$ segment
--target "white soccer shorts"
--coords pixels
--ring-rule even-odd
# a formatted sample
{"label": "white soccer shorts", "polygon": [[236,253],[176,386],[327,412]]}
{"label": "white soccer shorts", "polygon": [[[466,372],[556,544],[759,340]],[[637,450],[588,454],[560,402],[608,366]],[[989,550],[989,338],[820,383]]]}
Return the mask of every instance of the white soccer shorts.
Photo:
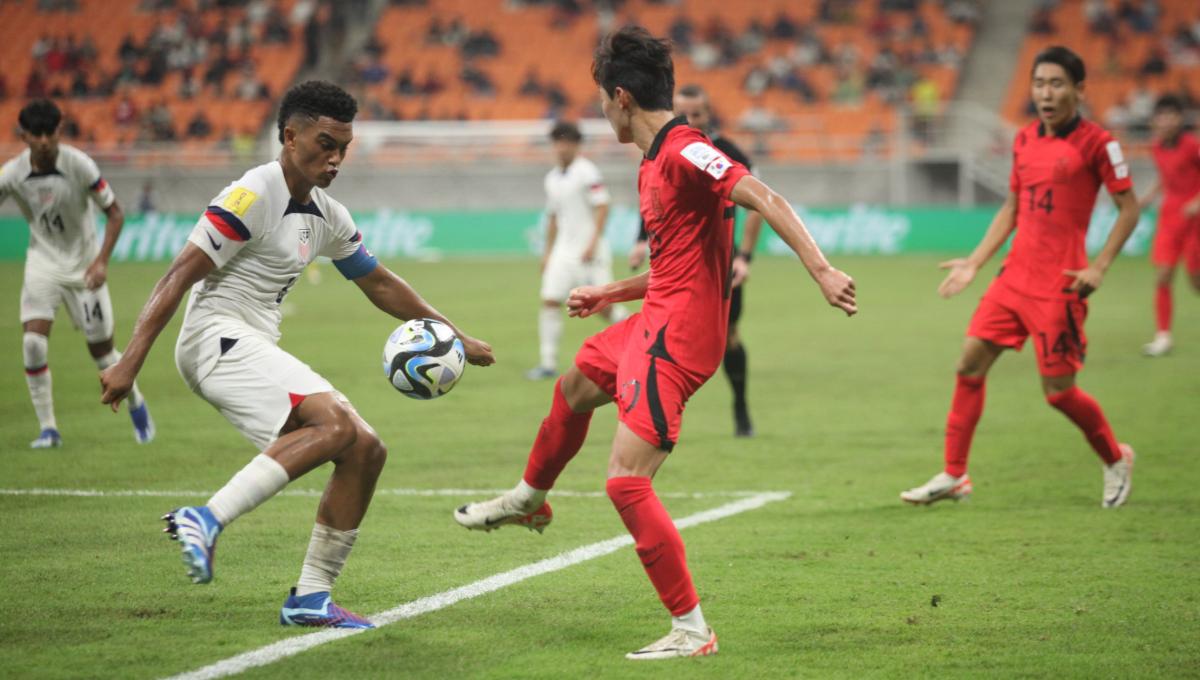
{"label": "white soccer shorts", "polygon": [[36,320],[54,320],[59,304],[65,305],[74,326],[83,332],[88,343],[97,343],[112,339],[114,326],[111,300],[106,284],[94,290],[89,290],[82,284],[63,284],[48,278],[26,275],[21,292],[20,313],[20,323]]}
{"label": "white soccer shorts", "polygon": [[597,256],[592,262],[584,263],[566,258],[550,257],[542,278],[541,299],[557,302],[565,302],[573,288],[586,285],[603,285],[612,282],[611,257]]}
{"label": "white soccer shorts", "polygon": [[218,410],[232,425],[261,451],[267,448],[278,436],[295,406],[307,396],[331,391],[344,400],[327,381],[306,364],[265,339],[251,335],[239,338],[221,354],[214,367],[200,382],[195,391]]}

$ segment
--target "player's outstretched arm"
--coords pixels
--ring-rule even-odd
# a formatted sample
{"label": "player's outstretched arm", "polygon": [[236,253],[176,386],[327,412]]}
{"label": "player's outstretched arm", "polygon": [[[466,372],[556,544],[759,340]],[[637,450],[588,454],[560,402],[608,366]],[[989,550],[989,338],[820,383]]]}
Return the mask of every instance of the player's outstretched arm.
{"label": "player's outstretched arm", "polygon": [[585,318],[601,312],[612,304],[644,298],[648,287],[650,272],[646,271],[639,275],[598,286],[584,286],[573,289],[567,299],[568,314],[572,317]]}
{"label": "player's outstretched arm", "polygon": [[406,281],[384,266],[380,264],[366,274],[352,280],[376,307],[392,316],[405,321],[416,318],[428,318],[437,320],[449,325],[463,343],[467,361],[473,365],[488,366],[495,362],[491,346],[485,342],[474,338],[464,333],[420,296]]}
{"label": "player's outstretched arm", "polygon": [[950,270],[938,289],[938,293],[944,298],[949,298],[963,291],[973,280],[979,269],[991,259],[1008,238],[1016,226],[1016,195],[1010,192],[1005,202],[997,212],[983,238],[968,258],[958,258],[939,263],[940,268]]}
{"label": "player's outstretched arm", "polygon": [[129,392],[155,340],[171,319],[184,295],[194,285],[214,269],[215,265],[206,253],[192,243],[187,243],[172,263],[166,274],[156,284],[135,325],[132,336],[121,358],[116,364],[101,372],[102,403],[109,404],[115,413],[120,402]]}
{"label": "player's outstretched arm", "polygon": [[738,180],[730,195],[730,201],[761,214],[763,219],[798,256],[810,274],[817,283],[829,304],[842,310],[849,316],[857,313],[857,306],[854,280],[849,276],[831,266],[798,215],[784,198],[752,175],[747,175]]}
{"label": "player's outstretched arm", "polygon": [[106,221],[104,239],[99,253],[87,269],[84,276],[85,286],[90,290],[94,290],[105,284],[107,279],[107,267],[124,224],[125,218],[123,210],[115,199],[104,211],[106,215]]}
{"label": "player's outstretched arm", "polygon": [[1067,270],[1063,272],[1075,279],[1071,286],[1071,290],[1078,290],[1084,298],[1099,288],[1103,281],[1103,276],[1120,252],[1126,241],[1135,229],[1140,218],[1140,210],[1137,198],[1131,189],[1115,193],[1112,197],[1119,210],[1114,226],[1103,249],[1084,270]]}

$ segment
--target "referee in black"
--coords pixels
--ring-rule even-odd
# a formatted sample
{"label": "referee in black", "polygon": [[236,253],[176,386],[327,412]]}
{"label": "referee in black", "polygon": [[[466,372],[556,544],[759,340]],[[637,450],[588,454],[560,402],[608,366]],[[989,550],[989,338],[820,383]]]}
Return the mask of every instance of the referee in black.
{"label": "referee in black", "polygon": [[[740,244],[732,262],[732,289],[726,349],[722,363],[734,394],[735,437],[752,437],[754,432],[746,397],[747,371],[747,354],[738,332],[738,322],[741,316],[744,284],[749,274],[750,265],[762,226],[762,216],[755,211],[747,211]],[[699,85],[687,85],[678,90],[674,98],[674,113],[687,117],[689,125],[700,130],[709,136],[715,147],[733,160],[753,171],[751,160],[731,141],[716,130],[709,100],[704,90]],[[643,221],[638,239],[629,255],[631,269],[638,269],[644,262],[648,253],[648,235]]]}

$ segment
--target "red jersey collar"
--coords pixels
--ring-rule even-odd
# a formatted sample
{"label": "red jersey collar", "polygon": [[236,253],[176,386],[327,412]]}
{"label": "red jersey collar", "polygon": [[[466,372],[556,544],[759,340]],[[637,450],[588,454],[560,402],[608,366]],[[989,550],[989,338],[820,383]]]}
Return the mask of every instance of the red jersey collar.
{"label": "red jersey collar", "polygon": [[[1074,117],[1058,130],[1056,131],[1054,136],[1061,139],[1069,136],[1072,132],[1076,130],[1082,121],[1081,116],[1077,113]],[[1039,122],[1038,133],[1038,137],[1046,137],[1045,122]]]}
{"label": "red jersey collar", "polygon": [[645,156],[646,160],[654,160],[656,157],[669,132],[674,128],[678,126],[687,124],[687,120],[686,116],[680,116],[673,119],[663,126],[656,135],[651,146]]}

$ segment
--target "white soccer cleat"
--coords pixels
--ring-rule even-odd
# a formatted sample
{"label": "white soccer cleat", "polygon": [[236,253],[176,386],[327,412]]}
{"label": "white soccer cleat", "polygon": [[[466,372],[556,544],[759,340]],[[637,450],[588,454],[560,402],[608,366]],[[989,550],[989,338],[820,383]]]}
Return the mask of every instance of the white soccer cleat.
{"label": "white soccer cleat", "polygon": [[40,433],[37,439],[33,440],[30,444],[31,449],[36,449],[57,448],[63,446],[61,436],[57,430],[53,428],[45,428]]}
{"label": "white soccer cleat", "polygon": [[1131,490],[1135,453],[1130,445],[1123,443],[1119,445],[1122,455],[1121,459],[1114,463],[1104,467],[1104,489],[1102,501],[1102,508],[1113,508],[1123,505],[1127,500]]}
{"label": "white soccer cleat", "polygon": [[927,505],[938,501],[950,499],[957,501],[967,499],[971,493],[973,489],[969,475],[964,474],[960,477],[955,477],[944,472],[940,472],[923,485],[901,492],[900,497],[902,501],[917,505]]}
{"label": "white soccer cleat", "polygon": [[713,655],[718,652],[718,642],[717,637],[710,626],[705,634],[699,633],[681,628],[675,628],[663,638],[637,651],[626,654],[626,658],[632,660],[655,660],[696,657]]}
{"label": "white soccer cleat", "polygon": [[456,509],[454,516],[455,521],[467,529],[485,531],[489,532],[508,524],[519,525],[542,534],[554,517],[549,503],[543,502],[539,507],[531,508],[521,505],[509,492],[491,500],[463,505]]}
{"label": "white soccer cleat", "polygon": [[1159,332],[1152,341],[1144,345],[1142,349],[1143,354],[1148,357],[1161,357],[1167,355],[1171,350],[1173,346],[1171,335],[1168,333]]}

